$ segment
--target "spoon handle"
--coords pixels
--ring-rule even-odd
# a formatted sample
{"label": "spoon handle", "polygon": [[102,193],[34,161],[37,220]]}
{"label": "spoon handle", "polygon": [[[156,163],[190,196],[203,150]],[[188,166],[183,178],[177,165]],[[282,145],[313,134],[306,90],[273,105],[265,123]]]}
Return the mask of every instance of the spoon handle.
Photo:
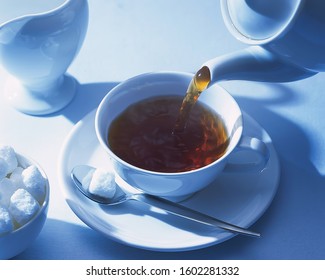
{"label": "spoon handle", "polygon": [[217,227],[237,234],[241,234],[254,237],[260,237],[260,234],[231,224],[220,220],[210,216],[176,203],[172,202],[168,200],[147,194],[132,194],[132,199],[148,204],[148,205],[157,207],[175,215],[191,220],[204,224]]}

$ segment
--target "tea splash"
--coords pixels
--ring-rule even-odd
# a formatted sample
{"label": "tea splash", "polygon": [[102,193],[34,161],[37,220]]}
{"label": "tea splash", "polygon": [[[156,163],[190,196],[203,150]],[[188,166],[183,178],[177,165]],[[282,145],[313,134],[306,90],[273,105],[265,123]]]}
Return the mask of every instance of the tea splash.
{"label": "tea splash", "polygon": [[178,133],[183,132],[186,126],[190,113],[192,109],[196,103],[200,95],[208,86],[211,81],[211,74],[209,69],[206,65],[197,72],[191,81],[186,92],[186,94],[182,102],[179,112],[179,114],[174,127],[173,133]]}

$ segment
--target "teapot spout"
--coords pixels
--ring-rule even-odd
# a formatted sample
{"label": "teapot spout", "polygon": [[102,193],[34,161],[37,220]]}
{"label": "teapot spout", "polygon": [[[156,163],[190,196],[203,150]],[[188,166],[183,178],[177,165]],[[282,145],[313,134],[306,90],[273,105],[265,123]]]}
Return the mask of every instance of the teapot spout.
{"label": "teapot spout", "polygon": [[288,82],[300,80],[317,74],[317,72],[307,70],[287,62],[279,58],[267,50],[259,46],[252,46],[240,51],[224,55],[210,60],[202,65],[209,68],[211,76],[211,84],[219,81],[240,80],[267,82]]}

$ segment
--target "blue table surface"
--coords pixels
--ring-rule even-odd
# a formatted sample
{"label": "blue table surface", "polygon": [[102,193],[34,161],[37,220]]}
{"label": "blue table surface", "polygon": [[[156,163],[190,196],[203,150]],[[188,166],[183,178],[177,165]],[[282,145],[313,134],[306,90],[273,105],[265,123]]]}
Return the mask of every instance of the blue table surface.
{"label": "blue table surface", "polygon": [[[70,259],[74,260],[87,259],[278,259],[325,259],[325,110],[325,74],[320,73],[310,78],[296,82],[277,84],[242,81],[221,82],[223,86],[233,95],[243,110],[255,119],[271,136],[281,164],[281,175],[278,192],[266,213],[252,226],[253,230],[263,233],[263,237],[259,239],[237,236],[223,243],[203,249],[186,252],[171,253],[147,251],[120,244],[105,237],[83,224],[70,209],[64,199],[59,185],[57,166],[59,152],[68,133],[78,121],[97,106],[105,94],[116,84],[128,78],[146,72],[166,70],[194,72],[208,59],[247,47],[232,36],[226,28],[221,15],[219,0],[157,0],[117,1],[97,0],[89,1],[90,19],[87,35],[82,49],[68,70],[80,83],[79,92],[71,104],[59,113],[45,117],[28,116],[16,111],[3,101],[0,102],[0,142],[10,143],[18,150],[28,154],[39,162],[49,176],[51,187],[50,207],[46,223],[41,233],[29,248],[13,259]],[[3,68],[0,73],[0,86],[4,85],[6,77]]]}

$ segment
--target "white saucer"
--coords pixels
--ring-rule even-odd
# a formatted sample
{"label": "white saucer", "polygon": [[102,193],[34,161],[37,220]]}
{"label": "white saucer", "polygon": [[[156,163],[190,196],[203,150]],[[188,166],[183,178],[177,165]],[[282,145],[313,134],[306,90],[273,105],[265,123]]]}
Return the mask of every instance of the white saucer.
{"label": "white saucer", "polygon": [[[118,206],[101,206],[84,197],[74,186],[70,178],[70,172],[75,165],[88,164],[96,167],[105,166],[110,166],[110,161],[106,153],[102,150],[96,137],[94,126],[95,111],[93,111],[76,124],[68,136],[63,146],[59,161],[59,179],[66,200],[73,211],[82,221],[90,227],[119,242],[144,249],[160,251],[181,251],[197,249],[217,244],[235,236],[234,234],[171,215],[159,209],[147,206],[139,202],[131,201]],[[244,114],[244,131],[248,135],[257,137],[266,143],[270,151],[270,158],[266,167],[261,173],[251,173],[223,174],[212,184],[183,203],[187,206],[223,220],[244,227],[248,227],[261,217],[272,201],[277,190],[280,174],[279,161],[269,136],[250,116]]]}

